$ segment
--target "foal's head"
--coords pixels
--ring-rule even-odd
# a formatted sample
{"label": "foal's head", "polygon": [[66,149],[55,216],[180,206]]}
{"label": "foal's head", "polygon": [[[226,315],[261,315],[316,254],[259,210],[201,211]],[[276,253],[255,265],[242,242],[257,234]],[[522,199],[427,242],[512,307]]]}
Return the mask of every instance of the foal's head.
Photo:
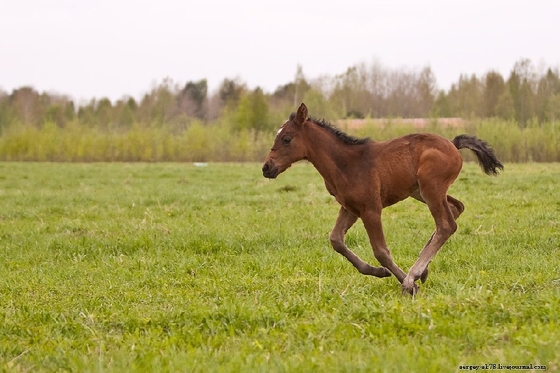
{"label": "foal's head", "polygon": [[297,113],[291,115],[289,120],[284,123],[278,132],[272,148],[262,167],[263,175],[268,178],[275,178],[281,173],[291,166],[291,164],[300,160],[306,158],[306,149],[305,140],[302,134],[303,125],[308,119],[308,111],[306,106],[302,103],[298,109]]}

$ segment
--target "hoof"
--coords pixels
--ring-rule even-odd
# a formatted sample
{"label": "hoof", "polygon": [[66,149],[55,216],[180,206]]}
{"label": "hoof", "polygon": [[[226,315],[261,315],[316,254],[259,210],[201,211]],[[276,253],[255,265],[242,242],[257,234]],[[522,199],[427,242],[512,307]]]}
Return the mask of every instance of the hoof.
{"label": "hoof", "polygon": [[419,291],[419,286],[415,284],[414,283],[413,287],[409,288],[402,287],[402,293],[403,295],[408,294],[412,296],[413,298]]}
{"label": "hoof", "polygon": [[402,295],[406,293],[412,295],[413,297],[418,293],[419,289],[418,285],[412,279],[407,276],[404,280],[401,286],[402,291]]}

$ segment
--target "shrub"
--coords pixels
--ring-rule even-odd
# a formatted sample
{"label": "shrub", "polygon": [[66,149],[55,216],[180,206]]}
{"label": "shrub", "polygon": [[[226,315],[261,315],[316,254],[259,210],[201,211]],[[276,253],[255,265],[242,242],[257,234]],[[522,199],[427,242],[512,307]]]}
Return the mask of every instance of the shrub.
{"label": "shrub", "polygon": [[[219,120],[209,125],[195,119],[182,129],[172,125],[149,126],[136,123],[129,128],[118,130],[88,126],[75,119],[62,128],[49,121],[39,127],[24,125],[13,125],[4,130],[0,136],[0,161],[51,161],[90,162],[107,161],[178,162],[198,162],[261,161],[265,158],[274,139],[274,131],[247,128],[237,129],[227,120]],[[359,129],[349,129],[342,125],[341,129],[357,136],[367,136],[380,141],[419,131],[437,133],[449,139],[463,132],[475,135],[488,142],[495,150],[502,162],[551,162],[560,161],[560,121],[539,124],[535,121],[529,121],[527,126],[522,128],[512,121],[489,119],[468,122],[459,127],[444,126],[436,120],[420,130],[411,124],[394,119],[382,125],[371,120]],[[473,160],[468,151],[465,155],[466,160]]]}

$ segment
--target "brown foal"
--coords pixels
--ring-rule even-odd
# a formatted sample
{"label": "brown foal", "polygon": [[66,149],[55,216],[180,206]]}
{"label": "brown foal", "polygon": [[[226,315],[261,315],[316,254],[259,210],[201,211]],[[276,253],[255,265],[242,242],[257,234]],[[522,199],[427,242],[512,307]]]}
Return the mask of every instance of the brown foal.
{"label": "brown foal", "polygon": [[[447,194],[448,189],[457,177],[462,167],[462,157],[458,149],[467,148],[475,153],[483,170],[488,174],[497,174],[503,167],[491,148],[483,141],[472,136],[460,135],[451,141],[434,134],[412,134],[384,142],[376,142],[369,139],[359,139],[346,134],[326,122],[309,118],[306,105],[302,105],[279,130],[272,148],[262,167],[263,175],[268,178],[275,178],[295,162],[304,159],[311,162],[324,179],[328,192],[333,195],[341,206],[336,223],[330,234],[330,240],[334,249],[348,259],[360,273],[380,277],[395,275],[402,285],[402,291],[414,295],[419,290],[415,280],[425,281],[428,274],[428,265],[442,246],[457,229],[456,220],[464,210],[463,203]],[[407,198],[412,197],[427,205],[435,221],[436,229],[407,274],[395,264],[387,247],[382,229],[381,213],[384,208]],[[382,267],[373,267],[362,260],[345,245],[344,237],[348,229],[359,219],[363,220],[375,257]]]}

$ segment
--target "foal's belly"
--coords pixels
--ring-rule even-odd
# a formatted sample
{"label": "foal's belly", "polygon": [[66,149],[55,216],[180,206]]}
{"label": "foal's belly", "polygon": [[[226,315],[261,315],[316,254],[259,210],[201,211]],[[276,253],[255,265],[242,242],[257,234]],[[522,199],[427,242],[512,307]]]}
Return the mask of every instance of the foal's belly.
{"label": "foal's belly", "polygon": [[417,192],[419,188],[417,179],[410,173],[404,173],[396,177],[391,178],[392,182],[381,184],[379,193],[383,207],[390,206],[407,198]]}
{"label": "foal's belly", "polygon": [[409,195],[407,195],[403,196],[403,195],[390,194],[386,196],[383,202],[383,208],[390,206],[405,199],[409,197]]}

